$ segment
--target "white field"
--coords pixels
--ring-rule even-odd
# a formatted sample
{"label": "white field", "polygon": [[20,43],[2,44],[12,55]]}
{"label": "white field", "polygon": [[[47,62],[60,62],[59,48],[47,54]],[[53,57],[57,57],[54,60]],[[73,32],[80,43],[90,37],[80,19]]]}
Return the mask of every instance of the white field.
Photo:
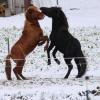
{"label": "white field", "polygon": [[[59,0],[60,2],[59,6],[61,6],[66,15],[67,16],[70,28],[69,30],[71,34],[77,38],[80,42],[82,47],[82,49],[87,59],[88,65],[86,75],[79,79],[74,78],[77,74],[77,68],[74,62],[74,59],[72,62],[74,66],[69,78],[70,79],[64,80],[63,78],[67,72],[67,66],[64,61],[63,59],[63,55],[59,52],[57,52],[57,56],[61,62],[61,63],[62,64],[58,65],[54,62],[52,55],[52,51],[51,53],[51,57],[52,63],[49,67],[47,64],[47,57],[46,52],[43,51],[45,45],[38,47],[26,57],[26,62],[23,71],[23,73],[25,76],[30,78],[30,80],[24,81],[17,81],[12,71],[12,75],[13,81],[7,81],[6,78],[4,70],[5,70],[5,63],[4,59],[8,53],[7,48],[7,39],[9,36],[10,42],[10,49],[14,43],[18,40],[21,35],[25,19],[24,14],[20,14],[15,16],[3,18],[2,16],[0,19],[0,100],[87,100],[86,97],[86,90],[89,90],[89,96],[90,100],[100,100],[100,16],[100,12],[99,14],[100,8],[100,1],[98,0],[85,0],[87,1],[81,0],[77,0],[77,2],[74,1],[76,0],[63,1],[65,0]],[[39,21],[42,28],[45,34],[49,36],[49,35],[51,31],[52,20],[50,18],[46,17],[44,18],[46,19]],[[89,76],[90,78],[87,82],[85,79],[85,76]],[[13,61],[12,63],[12,67],[13,69],[15,65]],[[93,93],[93,90],[95,90],[95,93]],[[74,7],[74,10],[70,10],[73,9]]]}

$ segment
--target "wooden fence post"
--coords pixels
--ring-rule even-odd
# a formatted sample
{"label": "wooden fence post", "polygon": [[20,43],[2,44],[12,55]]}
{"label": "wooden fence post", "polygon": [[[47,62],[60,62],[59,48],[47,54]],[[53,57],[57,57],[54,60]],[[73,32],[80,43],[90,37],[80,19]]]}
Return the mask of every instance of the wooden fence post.
{"label": "wooden fence post", "polygon": [[59,5],[59,1],[57,0],[57,5]]}

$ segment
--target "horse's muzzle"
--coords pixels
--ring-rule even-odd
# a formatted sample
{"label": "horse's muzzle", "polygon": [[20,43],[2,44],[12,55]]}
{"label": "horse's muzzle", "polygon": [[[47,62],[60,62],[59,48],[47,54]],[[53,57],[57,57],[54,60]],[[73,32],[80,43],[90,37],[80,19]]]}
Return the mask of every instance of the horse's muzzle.
{"label": "horse's muzzle", "polygon": [[40,16],[39,14],[39,19],[44,19],[45,15],[41,12]]}

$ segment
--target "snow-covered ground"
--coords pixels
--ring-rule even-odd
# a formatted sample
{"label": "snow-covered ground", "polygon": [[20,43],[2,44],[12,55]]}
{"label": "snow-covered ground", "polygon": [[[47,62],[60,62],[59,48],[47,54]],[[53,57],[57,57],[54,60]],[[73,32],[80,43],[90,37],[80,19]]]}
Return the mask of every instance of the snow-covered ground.
{"label": "snow-covered ground", "polygon": [[[59,79],[47,79],[33,78],[32,80],[28,81],[0,81],[0,100],[99,100],[100,98],[100,89],[99,85],[100,79],[99,81],[95,80],[90,80],[92,81],[87,82],[84,80],[77,80],[73,79],[69,80]],[[87,99],[86,94],[86,93],[87,89],[89,94],[88,97],[91,99]],[[87,85],[88,83],[88,87]]]}
{"label": "snow-covered ground", "polygon": [[[64,56],[59,52],[57,52],[57,56],[61,62],[61,63],[62,64],[58,65],[54,62],[53,57],[51,57],[52,63],[49,67],[47,64],[47,57],[46,52],[42,51],[44,50],[44,46],[38,47],[31,53],[27,56],[25,66],[23,72],[25,76],[30,78],[30,80],[24,81],[16,81],[16,79],[13,73],[12,71],[12,73],[13,81],[7,81],[6,78],[4,70],[5,68],[5,62],[4,60],[8,52],[7,49],[7,39],[9,36],[10,42],[10,49],[14,43],[18,40],[21,35],[25,19],[24,14],[21,14],[10,17],[3,18],[2,16],[0,19],[0,100],[87,100],[86,95],[86,90],[88,90],[90,100],[99,100],[100,98],[100,17],[99,19],[100,13],[98,13],[100,10],[100,1],[98,0],[76,0],[78,1],[72,0],[60,0],[59,7],[60,5],[68,18],[68,20],[70,28],[69,30],[71,34],[77,38],[80,42],[82,47],[82,49],[87,59],[88,65],[87,71],[84,77],[80,79],[74,79],[77,74],[77,68],[73,60],[72,62],[74,66],[74,67],[69,78],[70,79],[64,80],[63,78],[67,72],[67,66],[64,61],[62,56]],[[50,18],[46,17],[44,18],[46,19],[39,21],[42,28],[44,32],[44,34],[49,35],[51,31],[52,20]],[[90,78],[89,80],[85,81],[85,76],[89,76]],[[12,69],[15,65],[12,61]]]}

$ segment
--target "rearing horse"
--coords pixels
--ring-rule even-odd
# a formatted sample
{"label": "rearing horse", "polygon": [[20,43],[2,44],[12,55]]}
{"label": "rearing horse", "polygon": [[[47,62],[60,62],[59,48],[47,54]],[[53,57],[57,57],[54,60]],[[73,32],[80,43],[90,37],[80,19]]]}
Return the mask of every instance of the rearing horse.
{"label": "rearing horse", "polygon": [[78,71],[78,75],[75,77],[79,78],[83,76],[85,74],[87,66],[87,62],[81,49],[81,45],[78,39],[77,39],[71,35],[68,29],[69,27],[67,19],[64,13],[61,9],[62,8],[54,7],[49,8],[45,7],[42,7],[40,8],[45,15],[51,18],[52,18],[52,30],[50,36],[50,40],[51,42],[47,50],[48,58],[48,62],[49,66],[51,63],[50,56],[50,52],[53,48],[54,46],[53,56],[55,60],[59,65],[60,63],[60,62],[56,57],[56,52],[59,51],[62,53],[66,64],[68,65],[68,71],[64,78],[68,78],[72,69],[73,69],[73,65],[72,65],[71,61],[73,58],[77,66]]}
{"label": "rearing horse", "polygon": [[10,59],[11,57],[16,64],[16,66],[13,70],[15,75],[18,80],[24,79],[23,80],[27,79],[22,75],[22,73],[23,67],[25,62],[25,58],[30,52],[34,50],[34,49],[37,45],[41,45],[45,43],[46,41],[46,44],[44,48],[46,50],[48,47],[48,38],[47,36],[43,36],[43,32],[41,28],[40,27],[38,20],[40,20],[44,18],[44,14],[37,9],[38,8],[33,5],[31,5],[26,11],[25,15],[26,17],[25,23],[22,34],[20,38],[11,49],[11,51],[9,55],[7,55],[6,60],[6,65],[5,70],[7,77],[8,80],[12,80],[11,75],[11,64]]}

